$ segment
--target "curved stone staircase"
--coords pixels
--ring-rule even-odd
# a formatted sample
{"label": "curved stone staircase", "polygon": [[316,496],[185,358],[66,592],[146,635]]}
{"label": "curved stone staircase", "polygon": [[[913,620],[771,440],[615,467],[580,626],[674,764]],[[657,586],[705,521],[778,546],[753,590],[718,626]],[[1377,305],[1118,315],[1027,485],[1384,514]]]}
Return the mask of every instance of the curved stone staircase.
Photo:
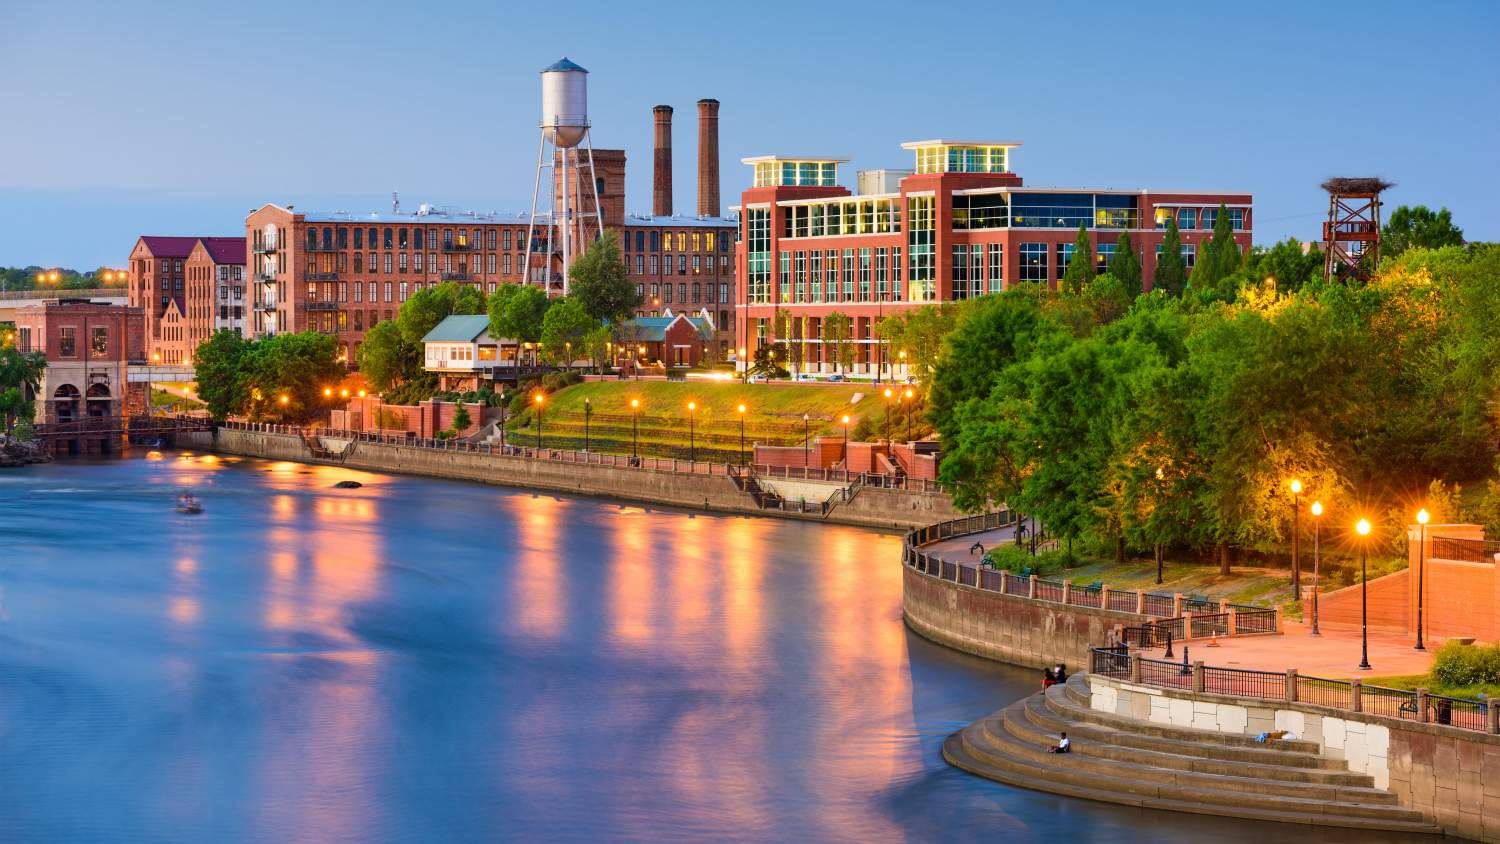
{"label": "curved stone staircase", "polygon": [[[1371,776],[1349,772],[1343,761],[1320,756],[1318,744],[1308,741],[1280,742],[1270,747],[1243,736],[1157,724],[1090,709],[1088,678],[1082,674],[974,723],[946,740],[943,751],[946,760],[959,768],[1002,783],[1059,794],[1140,807],[1268,821],[1395,832],[1441,834],[1440,828],[1423,820],[1419,812],[1400,807],[1391,793],[1375,788]],[[1063,730],[1069,734],[1072,752],[1063,756],[1047,752]]]}

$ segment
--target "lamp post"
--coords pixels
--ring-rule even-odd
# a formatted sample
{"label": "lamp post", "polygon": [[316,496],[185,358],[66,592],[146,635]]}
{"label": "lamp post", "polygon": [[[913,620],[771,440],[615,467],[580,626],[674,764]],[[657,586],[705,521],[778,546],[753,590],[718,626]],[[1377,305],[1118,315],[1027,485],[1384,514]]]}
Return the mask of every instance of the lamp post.
{"label": "lamp post", "polygon": [[747,383],[748,373],[749,368],[746,359],[747,351],[745,347],[739,347],[737,351],[737,357],[742,379],[742,384]]}
{"label": "lamp post", "polygon": [[889,454],[891,439],[891,420],[890,415],[891,405],[891,401],[895,394],[891,388],[887,388],[883,391],[883,395],[886,400],[885,417],[884,424],[887,455]]}
{"label": "lamp post", "polygon": [[1425,569],[1425,527],[1430,518],[1429,513],[1424,508],[1418,511],[1416,518],[1419,524],[1419,577],[1417,609],[1417,639],[1414,649],[1421,651],[1425,650],[1423,635],[1423,609]]}
{"label": "lamp post", "polygon": [[[903,377],[906,377],[906,364],[907,352],[904,350],[900,350],[898,355],[903,373]],[[891,380],[896,379],[893,372]]]}
{"label": "lamp post", "polygon": [[914,391],[908,388],[904,392],[904,397],[906,401],[907,431],[907,438],[908,444],[912,439],[912,418],[914,411]]}
{"label": "lamp post", "polygon": [[505,438],[505,430],[507,403],[505,401],[505,395],[503,385],[499,394],[500,406],[500,419],[499,423],[500,443],[500,452],[502,455],[506,453]]}
{"label": "lamp post", "polygon": [[632,398],[630,403],[632,411],[632,462],[638,459],[638,419],[639,399]]}
{"label": "lamp post", "polygon": [[1358,669],[1364,671],[1371,670],[1368,655],[1367,583],[1367,560],[1368,538],[1371,531],[1371,526],[1369,520],[1361,518],[1356,525],[1356,532],[1361,538],[1361,615],[1362,637],[1362,657]]}
{"label": "lamp post", "polygon": [[1289,485],[1294,500],[1293,511],[1292,549],[1292,559],[1291,564],[1293,592],[1297,599],[1301,600],[1300,581],[1300,543],[1299,528],[1300,494],[1302,490],[1302,485],[1299,479],[1293,478]]}
{"label": "lamp post", "polygon": [[737,408],[740,420],[740,465],[745,466],[745,416],[747,409],[745,404],[741,403]]}
{"label": "lamp post", "polygon": [[687,406],[689,412],[690,426],[690,463],[696,463],[695,436],[695,428],[696,402],[690,401]]}
{"label": "lamp post", "polygon": [[585,446],[584,451],[587,452],[590,450],[590,422],[592,409],[590,400],[586,397],[585,402]]}
{"label": "lamp post", "polygon": [[1315,540],[1314,549],[1314,589],[1312,597],[1312,624],[1311,635],[1320,636],[1319,623],[1320,559],[1320,519],[1324,508],[1320,501],[1315,500],[1311,506],[1311,513],[1313,517]]}
{"label": "lamp post", "polygon": [[845,475],[845,480],[847,480],[848,464],[849,427],[850,419],[849,415],[845,414],[841,418],[841,422],[843,426],[843,455]]}
{"label": "lamp post", "polygon": [[541,452],[543,441],[544,405],[545,401],[543,393],[537,392],[534,397],[537,413],[537,450]]}
{"label": "lamp post", "polygon": [[804,425],[804,471],[808,470],[810,463],[810,415],[805,412],[803,417]]}

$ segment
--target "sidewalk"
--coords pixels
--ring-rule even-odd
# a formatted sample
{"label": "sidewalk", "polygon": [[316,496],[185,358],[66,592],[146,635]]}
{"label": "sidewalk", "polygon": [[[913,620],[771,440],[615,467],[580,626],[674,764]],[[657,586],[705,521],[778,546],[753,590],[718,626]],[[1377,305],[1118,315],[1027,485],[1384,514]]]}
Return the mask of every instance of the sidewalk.
{"label": "sidewalk", "polygon": [[[1213,648],[1206,639],[1173,643],[1174,658],[1181,661],[1184,643],[1189,648],[1189,661],[1203,661],[1207,666],[1277,671],[1295,668],[1302,674],[1331,679],[1362,679],[1374,676],[1412,675],[1425,673],[1430,669],[1433,653],[1441,643],[1429,640],[1427,651],[1415,651],[1412,638],[1372,630],[1369,641],[1369,659],[1373,670],[1360,671],[1361,639],[1359,630],[1321,628],[1321,636],[1313,637],[1309,625],[1285,620],[1283,634],[1221,638]],[[1162,659],[1163,648],[1140,652],[1145,658]]]}

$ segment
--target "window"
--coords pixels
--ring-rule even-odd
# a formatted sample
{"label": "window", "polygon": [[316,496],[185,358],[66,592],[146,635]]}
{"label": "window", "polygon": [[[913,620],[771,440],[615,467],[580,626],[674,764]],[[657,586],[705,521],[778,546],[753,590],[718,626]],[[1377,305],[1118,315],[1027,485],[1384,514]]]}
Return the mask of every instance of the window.
{"label": "window", "polygon": [[413,229],[413,248],[419,252],[424,249],[424,229],[420,228]]}
{"label": "window", "polygon": [[[399,253],[399,272],[405,274],[408,270],[408,253],[404,252]],[[406,232],[403,228],[402,233]]]}
{"label": "window", "polygon": [[654,254],[650,256],[650,273],[653,275],[660,275],[659,256]]}
{"label": "window", "polygon": [[384,283],[384,301],[388,303],[393,301],[393,283],[388,281]]}
{"label": "window", "polygon": [[363,284],[356,282],[353,286],[354,302],[358,303],[363,301],[363,291],[364,287]]}
{"label": "window", "polygon": [[791,252],[783,251],[779,253],[779,280],[778,301],[785,302],[792,301],[791,279],[792,267]]}
{"label": "window", "polygon": [[374,252],[368,253],[367,270],[368,272],[373,273],[378,272],[378,255]]}
{"label": "window", "polygon": [[1021,243],[1020,248],[1020,280],[1024,282],[1045,282],[1049,280],[1048,269],[1048,244],[1042,243]]}
{"label": "window", "polygon": [[1073,242],[1057,244],[1057,277],[1061,279],[1070,263],[1076,247]]}
{"label": "window", "polygon": [[668,283],[663,285],[662,294],[663,292],[662,300],[664,304],[671,304],[673,301],[673,288],[672,284]]}
{"label": "window", "polygon": [[1096,273],[1103,273],[1107,271],[1108,265],[1117,249],[1118,243],[1101,243],[1095,246],[1095,253]]}
{"label": "window", "polygon": [[645,270],[645,256],[638,254],[635,257],[635,270],[636,274],[644,274]]}
{"label": "window", "polygon": [[356,249],[364,249],[364,229],[356,227],[353,231],[353,247]]}
{"label": "window", "polygon": [[502,236],[503,249],[510,250],[513,248],[513,230],[504,230]]}
{"label": "window", "polygon": [[1237,209],[1228,209],[1228,213],[1230,218],[1232,229],[1236,231],[1240,231],[1244,229],[1244,225],[1245,209]]}
{"label": "window", "polygon": [[1177,212],[1177,225],[1180,230],[1187,230],[1196,228],[1196,209],[1188,208],[1180,208]]}
{"label": "window", "polygon": [[[422,273],[424,269],[423,252],[415,252],[413,255],[413,270],[417,273]],[[419,232],[422,230],[416,230]]]}
{"label": "window", "polygon": [[969,286],[968,247],[960,244],[951,246],[952,282],[952,294],[954,299],[969,299]]}
{"label": "window", "polygon": [[770,210],[766,208],[749,208],[746,213],[746,230],[747,282],[748,302],[753,304],[770,302]]}
{"label": "window", "polygon": [[388,227],[383,229],[383,248],[392,250],[394,241],[392,228]]}
{"label": "window", "polygon": [[729,303],[730,300],[729,295],[729,286],[726,282],[719,284],[719,297],[718,301],[721,303]]}
{"label": "window", "polygon": [[993,293],[1001,292],[1003,288],[1003,244],[993,243],[987,245],[988,253],[988,292]]}
{"label": "window", "polygon": [[409,289],[408,282],[402,281],[404,282],[400,282],[400,299],[403,303],[409,298]]}
{"label": "window", "polygon": [[1191,244],[1183,244],[1181,247],[1181,254],[1188,269],[1190,270],[1195,266],[1196,252],[1196,246]]}
{"label": "window", "polygon": [[393,254],[389,252],[384,253],[383,268],[384,272],[388,274],[392,273],[393,269]]}
{"label": "window", "polygon": [[408,228],[402,227],[398,231],[398,248],[405,250],[406,249],[410,248],[408,233],[409,235]]}
{"label": "window", "polygon": [[1218,212],[1217,208],[1205,208],[1202,212],[1202,228],[1209,231],[1215,227],[1218,216]]}
{"label": "window", "polygon": [[76,328],[71,326],[64,326],[59,328],[59,355],[63,357],[75,357],[77,353],[76,344]]}
{"label": "window", "polygon": [[934,251],[935,228],[934,211],[934,199],[930,196],[908,196],[908,244],[910,249],[909,270],[907,276],[909,297],[911,301],[931,301],[933,293],[933,282],[935,278]]}
{"label": "window", "polygon": [[650,251],[655,252],[660,251],[659,240],[660,234],[656,231],[652,231],[650,234]]}
{"label": "window", "polygon": [[108,354],[108,331],[107,327],[99,326],[93,326],[91,329],[91,356],[96,357],[102,357]]}

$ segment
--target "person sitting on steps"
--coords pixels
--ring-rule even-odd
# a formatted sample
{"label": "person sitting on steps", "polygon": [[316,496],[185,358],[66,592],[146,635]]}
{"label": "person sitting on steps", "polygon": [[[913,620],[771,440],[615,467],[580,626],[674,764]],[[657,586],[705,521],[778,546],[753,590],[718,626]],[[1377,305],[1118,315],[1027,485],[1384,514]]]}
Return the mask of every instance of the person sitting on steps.
{"label": "person sitting on steps", "polygon": [[1065,665],[1060,662],[1053,667],[1044,669],[1043,689],[1045,689],[1053,685],[1064,683],[1067,679],[1067,675],[1065,669]]}
{"label": "person sitting on steps", "polygon": [[1066,732],[1061,732],[1058,744],[1048,749],[1048,753],[1055,753],[1062,754],[1070,752],[1070,741]]}

